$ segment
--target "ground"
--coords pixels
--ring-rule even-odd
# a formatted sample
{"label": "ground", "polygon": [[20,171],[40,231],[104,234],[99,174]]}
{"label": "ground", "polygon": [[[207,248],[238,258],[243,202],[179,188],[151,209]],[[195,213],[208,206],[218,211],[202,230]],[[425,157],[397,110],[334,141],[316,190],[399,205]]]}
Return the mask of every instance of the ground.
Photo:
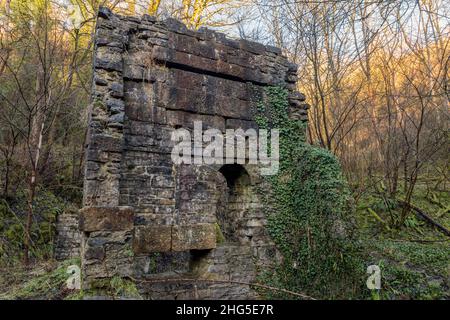
{"label": "ground", "polygon": [[[362,240],[366,249],[365,253],[367,264],[375,264],[381,267],[382,289],[364,297],[366,299],[450,299],[450,238],[411,213],[402,229],[388,229],[381,221],[388,219],[390,209],[394,213],[400,208],[393,203],[387,204],[374,193],[368,192],[358,199],[357,204],[356,217],[357,227],[360,231]],[[24,268],[18,260],[12,264],[0,266],[0,299],[81,299],[85,293],[80,291],[67,289],[66,282],[68,276],[67,266],[80,263],[77,259],[60,262],[46,258],[34,262],[29,268]],[[424,186],[419,185],[414,196],[413,203],[429,214],[436,221],[448,229],[450,228],[450,217],[449,213],[450,199],[449,193],[444,191],[427,193]],[[121,296],[125,293],[137,297],[132,285],[113,279],[110,284],[112,295]]]}
{"label": "ground", "polygon": [[[367,194],[358,201],[357,213],[358,225],[362,233],[367,250],[368,263],[372,263],[380,266],[382,275],[382,290],[372,298],[391,299],[450,299],[450,238],[415,215],[411,213],[402,229],[388,229],[380,220],[386,220],[391,209],[394,215],[400,208],[391,202],[387,204],[377,196]],[[437,222],[449,229],[450,225],[450,217],[449,213],[450,199],[448,192],[443,191],[439,192],[427,193],[424,186],[419,185],[414,195],[413,204],[425,211]]]}

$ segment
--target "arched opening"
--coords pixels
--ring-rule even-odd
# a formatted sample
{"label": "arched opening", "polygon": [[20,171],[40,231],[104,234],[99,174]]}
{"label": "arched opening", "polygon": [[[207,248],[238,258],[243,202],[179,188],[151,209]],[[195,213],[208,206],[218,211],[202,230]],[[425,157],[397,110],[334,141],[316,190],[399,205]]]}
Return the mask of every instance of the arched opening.
{"label": "arched opening", "polygon": [[217,234],[217,246],[222,248],[221,254],[214,254],[214,250],[190,250],[189,269],[189,273],[194,276],[203,276],[208,273],[218,274],[224,272],[221,268],[226,268],[226,272],[235,269],[234,263],[239,264],[243,262],[235,259],[229,260],[230,256],[243,245],[248,245],[252,240],[253,234],[248,224],[249,217],[248,216],[254,204],[251,189],[251,183],[250,176],[244,167],[238,164],[228,164],[223,166],[217,171],[210,176],[215,183],[216,189],[214,195],[219,197],[211,200],[216,206],[214,211],[216,215],[216,221],[220,230],[216,230]]}
{"label": "arched opening", "polygon": [[225,241],[229,243],[238,242],[242,242],[248,240],[244,234],[243,227],[243,220],[245,212],[248,206],[248,202],[250,189],[250,176],[242,165],[236,164],[226,164],[220,168],[219,172],[223,175],[226,181],[226,186],[222,186],[223,189],[222,196],[218,204],[217,216],[217,220],[223,234]]}

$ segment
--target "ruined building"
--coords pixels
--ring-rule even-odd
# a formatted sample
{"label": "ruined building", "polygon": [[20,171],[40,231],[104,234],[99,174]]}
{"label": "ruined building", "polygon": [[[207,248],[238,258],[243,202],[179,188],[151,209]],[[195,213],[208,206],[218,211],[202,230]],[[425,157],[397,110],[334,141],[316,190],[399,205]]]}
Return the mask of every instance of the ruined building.
{"label": "ruined building", "polygon": [[212,127],[224,131],[228,128],[257,128],[254,121],[255,105],[263,96],[263,87],[275,85],[286,87],[290,93],[291,117],[305,122],[307,118],[304,97],[296,91],[297,66],[289,62],[277,48],[243,40],[230,40],[222,34],[206,29],[192,31],[176,20],[157,21],[152,17],[122,17],[102,8],[99,13],[95,39],[94,78],[86,162],[83,209],[80,214],[80,227],[82,234],[81,256],[84,288],[100,287],[103,280],[116,276],[134,280],[143,297],[155,299],[208,298],[255,298],[258,294],[245,284],[255,280],[259,271],[281,259],[265,228],[266,220],[262,204],[256,191],[263,182],[257,165],[175,165],[171,159],[171,132],[177,128],[192,128],[194,121],[202,121],[204,128]]}

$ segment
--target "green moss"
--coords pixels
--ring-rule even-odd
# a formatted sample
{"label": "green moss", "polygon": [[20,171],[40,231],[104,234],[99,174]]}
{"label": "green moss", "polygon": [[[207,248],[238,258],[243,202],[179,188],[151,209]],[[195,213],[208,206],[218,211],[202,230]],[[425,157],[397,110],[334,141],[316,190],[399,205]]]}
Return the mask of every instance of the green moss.
{"label": "green moss", "polygon": [[149,272],[151,273],[155,273],[157,272],[158,260],[160,253],[152,253],[149,257],[150,261],[149,262]]}
{"label": "green moss", "polygon": [[69,296],[67,299],[73,300],[78,299],[89,299],[89,297],[105,297],[112,299],[142,299],[135,284],[132,280],[120,277],[121,276],[116,276],[109,278],[97,279],[93,280],[90,284],[91,289],[82,291],[73,295]]}
{"label": "green moss", "polygon": [[215,223],[216,240],[217,244],[221,244],[225,242],[225,238],[220,227],[218,223]]}
{"label": "green moss", "polygon": [[367,247],[371,252],[373,256],[378,256],[376,263],[380,266],[382,274],[382,286],[381,295],[383,299],[446,299],[450,298],[449,289],[450,247],[448,243],[424,243],[410,242],[399,240],[379,239],[367,241]]}
{"label": "green moss", "polygon": [[110,281],[110,288],[113,294],[113,296],[118,297],[137,298],[141,298],[141,297],[138,291],[134,282],[130,280],[119,277],[115,276],[117,277],[113,277]]}
{"label": "green moss", "polygon": [[107,108],[105,103],[100,99],[96,98],[93,103],[93,108],[96,109],[101,109],[106,111]]}

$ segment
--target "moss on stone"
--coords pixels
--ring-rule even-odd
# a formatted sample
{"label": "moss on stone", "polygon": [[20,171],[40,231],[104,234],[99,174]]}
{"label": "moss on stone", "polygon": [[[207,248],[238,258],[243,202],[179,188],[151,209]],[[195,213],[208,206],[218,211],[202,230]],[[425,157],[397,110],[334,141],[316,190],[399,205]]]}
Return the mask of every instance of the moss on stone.
{"label": "moss on stone", "polygon": [[225,238],[221,229],[218,223],[215,223],[216,239],[217,244],[221,244],[225,242]]}

